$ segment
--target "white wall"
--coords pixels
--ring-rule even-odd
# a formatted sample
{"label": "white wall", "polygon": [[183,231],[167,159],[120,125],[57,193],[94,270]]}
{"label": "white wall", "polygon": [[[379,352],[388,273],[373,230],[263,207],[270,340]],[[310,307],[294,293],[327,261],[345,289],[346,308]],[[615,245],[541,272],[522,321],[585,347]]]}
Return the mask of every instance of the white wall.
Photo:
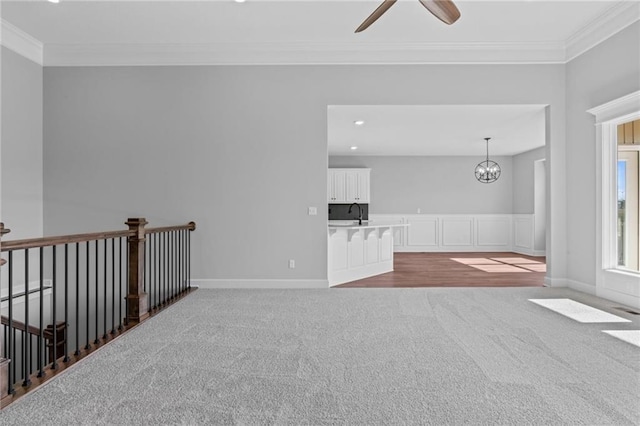
{"label": "white wall", "polygon": [[1,147],[2,153],[0,165],[2,220],[11,231],[5,238],[10,240],[43,236],[43,150],[42,146],[43,134],[43,103],[42,99],[43,89],[43,71],[41,66],[2,46],[2,114]]}
{"label": "white wall", "polygon": [[568,265],[567,276],[570,281],[588,286],[595,286],[595,270],[596,250],[601,250],[596,245],[596,207],[595,144],[596,140],[594,118],[587,110],[640,89],[640,22],[637,22],[567,64],[566,79],[567,107],[567,159],[566,163],[567,185],[567,233]]}
{"label": "white wall", "polygon": [[405,214],[418,213],[418,208],[422,214],[510,214],[512,207],[512,157],[491,157],[501,166],[501,177],[493,184],[482,184],[476,180],[474,170],[483,157],[459,156],[434,157],[426,156],[329,156],[329,167],[364,167],[371,168],[371,200],[369,210],[370,214]]}
{"label": "white wall", "polygon": [[513,156],[513,199],[512,212],[516,214],[529,214],[534,213],[534,190],[535,186],[534,171],[534,167],[535,161],[545,158],[546,152],[546,148],[542,147]]}
{"label": "white wall", "polygon": [[[454,65],[400,66],[264,66],[188,67],[58,67],[45,69],[45,230],[48,234],[119,227],[126,216],[145,215],[155,223],[196,221],[193,277],[198,278],[327,279],[326,211],[319,207],[319,216],[307,216],[307,207],[326,205],[327,136],[327,105],[522,104],[550,104],[550,146],[554,188],[552,196],[554,220],[558,221],[557,250],[551,254],[556,273],[562,274],[564,267],[564,122],[564,65]],[[296,269],[287,269],[287,259],[296,258]]]}

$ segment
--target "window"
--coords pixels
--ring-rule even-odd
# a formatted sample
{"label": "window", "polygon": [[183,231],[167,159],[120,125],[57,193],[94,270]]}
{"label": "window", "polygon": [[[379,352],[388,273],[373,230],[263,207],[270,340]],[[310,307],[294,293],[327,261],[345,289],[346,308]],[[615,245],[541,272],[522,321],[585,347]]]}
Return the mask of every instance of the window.
{"label": "window", "polygon": [[640,188],[640,171],[639,166],[640,144],[640,119],[617,125],[617,163],[616,182],[617,194],[617,213],[616,232],[617,242],[616,246],[617,252],[617,266],[623,269],[638,271],[640,264],[640,214],[639,210]]}
{"label": "window", "polygon": [[640,120],[640,90],[588,110],[595,117],[596,155],[595,170],[597,178],[596,183],[596,262],[596,295],[602,297],[632,306],[640,306],[640,275],[638,253],[639,226],[638,211],[639,186],[638,175],[638,159],[640,143],[632,143],[636,128],[640,136],[640,123],[633,125],[635,121]]}

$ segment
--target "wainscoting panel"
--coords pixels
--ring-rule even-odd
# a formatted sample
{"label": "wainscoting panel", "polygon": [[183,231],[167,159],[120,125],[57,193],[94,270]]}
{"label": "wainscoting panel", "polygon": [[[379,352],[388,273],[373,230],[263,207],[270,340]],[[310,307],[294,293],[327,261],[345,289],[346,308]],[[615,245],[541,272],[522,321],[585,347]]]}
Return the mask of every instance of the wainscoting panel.
{"label": "wainscoting panel", "polygon": [[405,220],[411,230],[407,234],[407,246],[422,247],[438,247],[438,219],[430,217],[406,217]]}
{"label": "wainscoting panel", "polygon": [[459,218],[449,218],[445,217],[440,220],[441,224],[442,246],[449,247],[471,247],[474,245],[473,238],[473,217]]}
{"label": "wainscoting panel", "polygon": [[504,216],[486,217],[476,218],[476,244],[479,246],[490,246],[494,247],[498,246],[509,247],[511,244],[511,215],[506,215]]}
{"label": "wainscoting panel", "polygon": [[474,215],[444,214],[440,215],[424,214],[370,214],[370,221],[380,221],[409,224],[407,228],[395,228],[394,233],[394,252],[444,252],[451,251],[470,252],[511,251],[524,254],[538,256],[544,256],[544,251],[535,251],[533,247],[534,235],[534,214],[484,214]]}
{"label": "wainscoting panel", "polygon": [[513,251],[524,254],[534,255],[534,216],[526,214],[519,214],[517,215],[513,215],[513,222],[514,236]]}

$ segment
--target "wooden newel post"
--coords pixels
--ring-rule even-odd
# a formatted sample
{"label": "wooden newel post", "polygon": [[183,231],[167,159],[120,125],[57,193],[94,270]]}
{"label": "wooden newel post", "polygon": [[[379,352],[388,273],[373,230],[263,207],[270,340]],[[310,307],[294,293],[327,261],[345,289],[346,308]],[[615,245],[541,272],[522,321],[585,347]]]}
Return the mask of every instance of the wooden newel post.
{"label": "wooden newel post", "polygon": [[129,254],[129,258],[127,306],[127,323],[131,325],[143,321],[149,317],[148,306],[148,296],[144,291],[145,246],[145,226],[148,222],[143,218],[129,218],[126,223],[131,231],[136,233],[128,238]]}
{"label": "wooden newel post", "polygon": [[[0,400],[8,396],[9,384],[9,365],[11,361],[10,359],[2,357],[2,353],[4,352],[3,343],[4,345],[4,327],[0,327]],[[3,223],[0,222],[0,241],[1,241],[2,236],[10,232],[10,230],[5,228]],[[7,261],[4,259],[0,259],[0,266],[4,265]],[[1,408],[4,404],[0,403]]]}

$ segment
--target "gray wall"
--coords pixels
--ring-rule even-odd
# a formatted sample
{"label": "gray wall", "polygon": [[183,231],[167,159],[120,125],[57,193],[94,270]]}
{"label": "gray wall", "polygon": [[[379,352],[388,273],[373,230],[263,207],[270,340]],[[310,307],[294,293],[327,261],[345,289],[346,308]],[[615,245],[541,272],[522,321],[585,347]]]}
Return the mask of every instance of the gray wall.
{"label": "gray wall", "polygon": [[[155,223],[198,221],[198,229],[195,233],[193,278],[327,279],[326,211],[327,105],[516,104],[550,104],[551,161],[558,157],[557,170],[564,169],[564,65],[447,65],[421,66],[392,66],[67,67],[45,68],[45,233],[58,233],[121,227],[125,216],[144,215]],[[564,180],[561,172],[554,181],[555,215],[561,219],[564,211]],[[558,226],[556,272],[561,274],[564,267],[564,230]],[[318,206],[319,216],[307,216],[307,206]],[[287,259],[295,258],[297,269],[287,269]]]}
{"label": "gray wall", "polygon": [[546,158],[546,148],[542,147],[513,156],[513,203],[512,212],[515,214],[534,214],[534,165],[535,161]]}
{"label": "gray wall", "polygon": [[476,165],[484,159],[480,157],[452,156],[329,156],[329,167],[364,167],[371,168],[371,193],[370,214],[417,213],[418,208],[425,214],[510,214],[512,209],[512,157],[491,157],[501,166],[501,177],[493,184],[482,184],[476,180],[474,172]]}
{"label": "gray wall", "polygon": [[594,117],[587,110],[640,89],[640,22],[637,22],[567,64],[566,77],[567,109],[567,209],[568,279],[595,286],[595,268],[596,250],[602,249],[595,246],[596,238],[596,207],[595,154],[595,134]]}
{"label": "gray wall", "polygon": [[43,230],[43,99],[43,71],[41,66],[2,46],[2,100],[1,161],[0,168],[2,220],[12,231],[6,238],[10,240],[43,236]]}

